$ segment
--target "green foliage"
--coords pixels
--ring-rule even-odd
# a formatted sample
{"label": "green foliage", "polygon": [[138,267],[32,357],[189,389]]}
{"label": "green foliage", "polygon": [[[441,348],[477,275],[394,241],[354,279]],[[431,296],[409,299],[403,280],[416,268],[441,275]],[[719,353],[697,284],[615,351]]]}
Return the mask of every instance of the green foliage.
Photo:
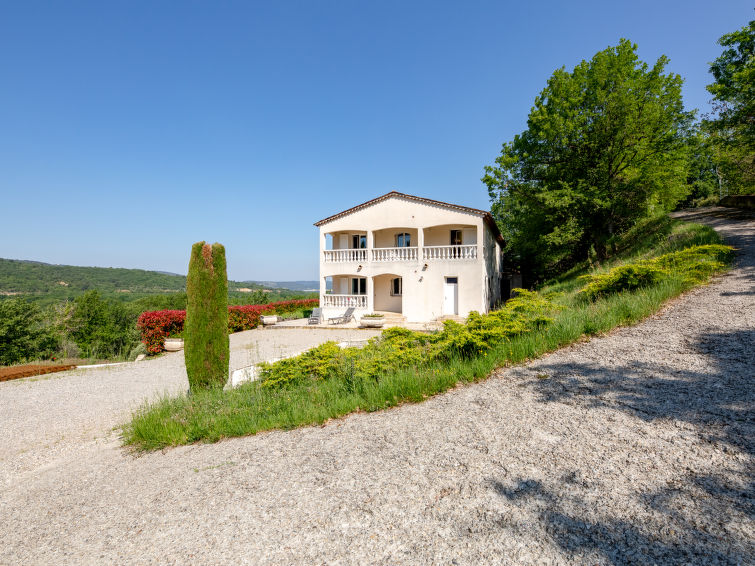
{"label": "green foliage", "polygon": [[534,292],[517,289],[517,296],[511,300],[501,309],[487,314],[471,313],[466,323],[462,324],[447,320],[442,331],[432,334],[428,334],[395,327],[384,330],[380,337],[371,339],[363,348],[339,348],[334,342],[329,342],[295,357],[282,360],[271,364],[266,363],[260,364],[260,375],[264,386],[279,386],[299,383],[303,381],[339,378],[354,381],[377,379],[383,375],[407,368],[417,368],[454,359],[468,359],[487,352],[499,344],[516,336],[535,331],[554,320],[547,315],[557,309],[549,300]]}
{"label": "green foliage", "polygon": [[532,278],[541,278],[565,270],[586,257],[593,248],[599,261],[608,254],[606,243],[612,237],[625,231],[655,208],[670,210],[687,192],[687,152],[684,135],[691,125],[692,114],[684,111],[681,94],[682,79],[677,75],[663,73],[668,60],[662,56],[652,68],[638,59],[635,45],[622,39],[618,46],[601,51],[569,72],[562,68],[554,72],[546,87],[537,98],[528,118],[528,129],[504,145],[495,165],[486,167],[483,181],[488,187],[494,214],[507,241],[508,254],[523,272]]}
{"label": "green foliage", "polygon": [[734,250],[731,246],[716,244],[709,244],[689,247],[679,251],[660,256],[651,261],[669,273],[682,276],[684,282],[690,286],[707,280],[712,274],[721,272],[730,264],[733,258]]}
{"label": "green foliage", "polygon": [[720,198],[720,190],[719,179],[717,171],[716,152],[711,142],[710,137],[700,130],[699,126],[695,126],[696,130],[687,138],[688,164],[687,180],[688,192],[686,197],[677,204],[677,208],[683,208],[699,206],[715,205],[718,201],[712,199]]}
{"label": "green foliage", "polygon": [[724,49],[722,53],[709,67],[715,82],[707,86],[708,91],[714,96],[714,103],[718,104],[717,128],[736,128],[740,141],[755,149],[755,66],[755,19],[738,30],[723,36],[717,41]]}
{"label": "green foliage", "polygon": [[115,301],[103,299],[98,291],[91,290],[78,297],[74,302],[73,312],[69,320],[70,333],[81,353],[85,357],[106,358],[110,359],[125,357],[138,342],[139,338],[135,325],[136,318],[124,305]]}
{"label": "green foliage", "polygon": [[135,361],[139,355],[145,355],[148,353],[146,347],[143,343],[139,342],[130,352],[128,356],[128,361]]}
{"label": "green foliage", "polygon": [[[638,321],[657,310],[665,300],[681,292],[680,286],[666,284],[634,292],[614,295],[596,302],[572,306],[557,313],[553,322],[536,331],[512,337],[496,345],[485,354],[465,359],[453,358],[439,362],[402,367],[394,371],[375,372],[371,378],[361,379],[344,364],[344,371],[327,379],[304,379],[292,380],[284,386],[273,387],[257,381],[226,391],[218,390],[202,391],[197,394],[164,399],[142,406],[123,430],[124,442],[140,449],[150,450],[200,441],[214,442],[223,438],[253,434],[262,431],[320,424],[356,411],[376,411],[409,402],[418,402],[463,383],[484,379],[497,367],[521,362],[575,341],[584,335],[607,331],[616,326]],[[396,333],[406,337],[409,330]]]}
{"label": "green foliage", "polygon": [[[135,269],[68,266],[21,260],[0,259],[0,292],[19,294],[23,297],[44,306],[74,299],[89,290],[98,290],[103,299],[110,299],[129,304],[129,308],[137,314],[144,311],[169,309],[184,310],[186,306],[186,276]],[[229,291],[229,304],[264,304],[288,299],[317,297],[318,294],[272,287],[264,291],[262,285],[251,282],[232,282]],[[238,292],[238,288],[251,288],[253,292]],[[303,286],[305,282],[291,282],[291,284]]]}
{"label": "green foliage", "polygon": [[[178,275],[132,269],[66,266],[0,258],[0,305],[13,300],[24,299],[37,305],[36,325],[31,325],[38,334],[37,338],[25,340],[19,358],[28,362],[49,357],[72,358],[127,359],[138,338],[135,327],[139,315],[146,311],[185,310],[187,299],[185,291],[186,278]],[[270,291],[263,291],[261,285],[251,282],[235,283],[234,287],[250,288],[252,292],[228,291],[229,303],[245,305],[298,298],[309,298],[314,295],[275,287],[276,283],[270,283]],[[308,282],[292,282],[292,285],[307,286]],[[13,304],[4,308],[14,310]],[[19,359],[15,353],[12,359]]]}
{"label": "green foliage", "polygon": [[731,260],[733,249],[729,246],[711,244],[694,246],[679,251],[668,253],[652,259],[621,265],[601,274],[590,274],[581,276],[587,283],[577,296],[592,301],[608,295],[652,286],[673,277],[681,277],[684,284],[694,284],[704,281],[712,274],[722,271]]}
{"label": "green foliage", "polygon": [[[357,411],[374,411],[408,402],[418,402],[463,383],[486,378],[496,367],[523,362],[578,340],[582,336],[606,332],[618,326],[635,323],[657,311],[665,301],[687,290],[700,272],[691,276],[681,271],[650,286],[626,292],[608,294],[594,301],[585,301],[577,296],[582,284],[579,271],[572,272],[538,294],[522,293],[506,304],[506,308],[491,314],[500,321],[490,320],[487,315],[471,315],[466,325],[448,324],[442,333],[431,335],[391,327],[364,349],[339,350],[333,343],[308,352],[306,368],[295,358],[264,367],[281,378],[277,381],[254,381],[228,391],[213,389],[143,405],[123,429],[124,443],[147,450],[200,441],[213,442],[223,438],[320,423]],[[669,256],[659,260],[660,267],[673,271],[695,257],[725,261],[731,254],[729,248],[705,248],[707,244],[719,245],[722,239],[709,227],[653,218],[638,225],[628,234],[614,243],[619,255],[610,259],[619,266],[621,261]],[[508,325],[511,332],[529,331],[503,337],[488,337],[479,330]],[[435,345],[444,355],[427,360]],[[692,245],[698,248],[671,256],[671,251],[683,251]],[[452,353],[457,352],[472,352],[467,358]]]}
{"label": "green foliage", "polygon": [[0,259],[0,289],[9,292],[20,292],[34,296],[42,295],[62,299],[72,299],[89,290],[95,289],[111,298],[118,296],[127,299],[134,294],[175,292],[185,290],[185,277],[177,275],[134,269],[67,266],[20,260]]}
{"label": "green foliage", "polygon": [[0,302],[0,365],[9,365],[34,359],[46,353],[54,347],[54,337],[44,326],[42,312],[38,306],[25,300],[16,298]]}
{"label": "green foliage", "polygon": [[192,248],[188,271],[186,319],[184,325],[184,349],[185,363],[191,391],[216,387],[223,387],[228,380],[229,354],[227,284],[225,250],[223,246],[217,243],[211,245],[199,241]]}
{"label": "green foliage", "polygon": [[640,264],[628,264],[619,266],[603,274],[587,275],[581,276],[587,281],[586,285],[579,294],[590,301],[609,294],[625,291],[631,291],[656,284],[668,274],[658,266],[647,263]]}
{"label": "green foliage", "polygon": [[733,194],[748,194],[755,190],[755,19],[737,31],[722,36],[718,42],[724,49],[721,55],[711,64],[710,69],[715,81],[706,88],[713,95],[714,117],[706,121],[705,125],[711,136],[711,141],[716,151],[718,173],[726,185],[726,192]]}
{"label": "green foliage", "polygon": [[176,293],[157,295],[149,295],[135,300],[126,304],[129,311],[133,313],[137,316],[143,312],[149,311],[170,310],[185,310],[187,303],[187,296],[185,292],[176,292]]}
{"label": "green foliage", "polygon": [[267,386],[276,386],[296,381],[302,379],[315,380],[324,379],[335,371],[340,361],[341,350],[335,342],[329,341],[306,352],[294,358],[288,358],[272,364],[264,363],[260,365],[261,373],[264,377],[264,381]]}

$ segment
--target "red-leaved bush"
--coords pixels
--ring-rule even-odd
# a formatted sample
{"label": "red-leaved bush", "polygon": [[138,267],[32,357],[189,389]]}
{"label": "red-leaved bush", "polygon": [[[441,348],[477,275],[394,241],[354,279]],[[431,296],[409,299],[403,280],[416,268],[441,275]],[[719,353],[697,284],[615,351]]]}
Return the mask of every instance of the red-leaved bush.
{"label": "red-leaved bush", "polygon": [[[164,348],[164,342],[166,338],[182,332],[185,318],[185,310],[165,310],[161,311],[148,311],[141,314],[136,324],[141,334],[141,338],[149,354],[154,354],[161,352]],[[229,311],[228,325],[230,333],[256,328],[260,322],[260,316],[270,314],[281,315],[299,310],[317,307],[319,303],[317,299],[283,301],[260,305],[230,306]]]}
{"label": "red-leaved bush", "polygon": [[147,311],[142,313],[139,317],[137,323],[137,327],[141,334],[141,340],[145,345],[148,353],[153,354],[158,353],[164,349],[164,342],[167,337],[182,332],[185,318],[185,310],[163,310],[161,311]]}

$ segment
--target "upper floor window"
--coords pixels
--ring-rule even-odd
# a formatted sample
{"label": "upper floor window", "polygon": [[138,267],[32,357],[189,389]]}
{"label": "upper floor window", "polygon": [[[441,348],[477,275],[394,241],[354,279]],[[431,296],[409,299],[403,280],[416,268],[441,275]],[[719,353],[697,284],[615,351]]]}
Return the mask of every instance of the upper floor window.
{"label": "upper floor window", "polygon": [[451,230],[450,233],[450,245],[461,245],[462,243],[462,231],[460,230]]}
{"label": "upper floor window", "polygon": [[367,246],[367,235],[352,235],[352,249],[365,249]]}
{"label": "upper floor window", "polygon": [[396,235],[395,239],[396,241],[396,247],[411,247],[411,237],[409,233],[401,233]]}

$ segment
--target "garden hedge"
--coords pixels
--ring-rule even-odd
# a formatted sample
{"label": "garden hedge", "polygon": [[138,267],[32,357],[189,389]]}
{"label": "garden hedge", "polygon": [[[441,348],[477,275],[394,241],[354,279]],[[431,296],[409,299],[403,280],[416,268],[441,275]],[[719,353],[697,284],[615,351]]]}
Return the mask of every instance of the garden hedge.
{"label": "garden hedge", "polygon": [[[162,310],[160,311],[148,311],[141,314],[138,320],[137,326],[141,334],[141,339],[150,354],[155,354],[164,350],[164,342],[166,338],[182,333],[185,319],[185,310]],[[258,305],[228,306],[228,328],[230,333],[253,329],[259,325],[261,315],[273,314],[282,315],[301,309],[307,309],[316,307],[320,304],[318,299],[302,299],[276,302]]]}

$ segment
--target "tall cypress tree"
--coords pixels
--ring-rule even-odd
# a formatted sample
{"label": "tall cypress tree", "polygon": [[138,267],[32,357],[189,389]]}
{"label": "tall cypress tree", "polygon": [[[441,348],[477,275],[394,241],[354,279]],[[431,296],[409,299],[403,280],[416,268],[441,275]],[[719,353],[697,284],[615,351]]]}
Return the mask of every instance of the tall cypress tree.
{"label": "tall cypress tree", "polygon": [[187,301],[186,318],[184,326],[184,346],[185,363],[191,391],[224,386],[228,379],[229,363],[228,313],[227,298],[227,283],[225,249],[221,244],[216,243],[211,246],[201,241],[192,246],[187,279]]}

